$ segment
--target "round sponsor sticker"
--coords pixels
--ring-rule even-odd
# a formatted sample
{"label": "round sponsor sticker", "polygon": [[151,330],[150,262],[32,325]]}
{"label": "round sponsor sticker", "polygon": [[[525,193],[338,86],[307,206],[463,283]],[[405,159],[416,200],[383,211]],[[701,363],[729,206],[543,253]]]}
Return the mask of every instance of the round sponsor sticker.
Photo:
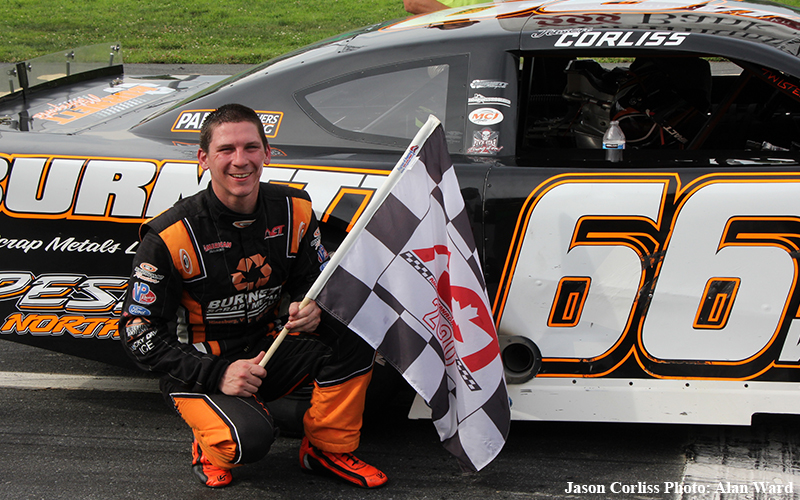
{"label": "round sponsor sticker", "polygon": [[499,110],[492,108],[479,108],[469,113],[469,121],[477,125],[490,125],[499,123],[503,121],[504,116]]}
{"label": "round sponsor sticker", "polygon": [[138,316],[148,316],[152,313],[149,310],[143,307],[135,305],[131,305],[128,310],[132,314]]}
{"label": "round sponsor sticker", "polygon": [[192,261],[188,253],[185,249],[181,248],[179,253],[180,253],[181,262],[184,271],[187,275],[191,275],[193,271]]}
{"label": "round sponsor sticker", "polygon": [[139,264],[140,268],[148,272],[155,273],[158,269],[157,267],[149,263],[143,262]]}

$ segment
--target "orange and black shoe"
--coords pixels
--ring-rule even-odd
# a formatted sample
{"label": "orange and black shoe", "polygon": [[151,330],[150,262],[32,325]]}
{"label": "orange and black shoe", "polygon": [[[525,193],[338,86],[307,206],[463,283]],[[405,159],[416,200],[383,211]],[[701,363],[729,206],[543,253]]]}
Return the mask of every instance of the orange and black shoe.
{"label": "orange and black shoe", "polygon": [[300,465],[303,470],[321,474],[330,475],[360,487],[367,488],[375,488],[385,485],[389,478],[378,469],[360,460],[351,453],[335,453],[323,451],[310,444],[307,437],[303,437],[300,451]]}
{"label": "orange and black shoe", "polygon": [[226,486],[230,484],[232,480],[232,475],[231,470],[215,466],[204,456],[197,440],[195,439],[192,444],[192,473],[205,485],[212,488],[218,488]]}

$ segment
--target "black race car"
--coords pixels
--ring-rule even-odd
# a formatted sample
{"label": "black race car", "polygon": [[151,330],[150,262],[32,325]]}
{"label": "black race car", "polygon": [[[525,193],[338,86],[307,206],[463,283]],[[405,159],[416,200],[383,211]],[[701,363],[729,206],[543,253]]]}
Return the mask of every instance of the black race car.
{"label": "black race car", "polygon": [[[800,311],[800,165],[800,12],[780,4],[713,0],[694,3],[671,0],[620,2],[559,0],[548,2],[518,1],[453,9],[367,27],[287,54],[232,77],[125,75],[119,46],[96,46],[3,67],[9,85],[0,101],[0,338],[114,363],[128,363],[118,343],[117,324],[140,222],[208,184],[196,161],[199,128],[206,113],[227,102],[239,102],[258,110],[273,150],[262,180],[302,187],[310,193],[329,247],[336,247],[429,113],[441,119],[472,221],[500,337],[515,419],[744,423],[756,412],[800,413]],[[615,122],[626,138],[624,148],[604,138]]]}

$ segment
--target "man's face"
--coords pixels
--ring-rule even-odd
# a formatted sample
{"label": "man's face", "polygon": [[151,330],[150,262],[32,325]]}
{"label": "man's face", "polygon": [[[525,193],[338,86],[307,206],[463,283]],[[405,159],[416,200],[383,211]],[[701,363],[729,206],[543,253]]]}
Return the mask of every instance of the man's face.
{"label": "man's face", "polygon": [[250,122],[229,122],[220,124],[214,128],[207,152],[201,149],[198,152],[198,159],[201,167],[210,172],[212,188],[216,196],[230,209],[239,213],[248,214],[254,211],[257,203],[260,179],[264,165],[269,163],[270,153],[264,149],[261,137],[262,131]]}

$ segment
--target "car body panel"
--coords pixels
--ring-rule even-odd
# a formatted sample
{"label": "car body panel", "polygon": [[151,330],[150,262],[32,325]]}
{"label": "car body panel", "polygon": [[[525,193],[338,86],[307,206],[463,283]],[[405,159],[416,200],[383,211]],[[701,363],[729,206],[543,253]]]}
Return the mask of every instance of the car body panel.
{"label": "car body panel", "polygon": [[[709,423],[747,423],[752,413],[800,413],[800,402],[788,396],[800,386],[800,289],[797,284],[800,241],[800,14],[794,9],[768,4],[715,0],[707,2],[645,1],[617,4],[567,0],[542,3],[523,1],[458,8],[377,25],[326,40],[230,77],[179,76],[134,77],[120,72],[0,97],[0,221],[0,337],[111,363],[129,363],[118,343],[117,322],[141,222],[208,185],[196,157],[199,127],[206,114],[225,102],[242,102],[258,111],[274,154],[261,180],[302,187],[310,193],[328,247],[336,247],[429,113],[441,118],[474,232],[500,338],[514,419]],[[606,162],[601,137],[612,116],[627,122],[628,145],[621,163]]]}

